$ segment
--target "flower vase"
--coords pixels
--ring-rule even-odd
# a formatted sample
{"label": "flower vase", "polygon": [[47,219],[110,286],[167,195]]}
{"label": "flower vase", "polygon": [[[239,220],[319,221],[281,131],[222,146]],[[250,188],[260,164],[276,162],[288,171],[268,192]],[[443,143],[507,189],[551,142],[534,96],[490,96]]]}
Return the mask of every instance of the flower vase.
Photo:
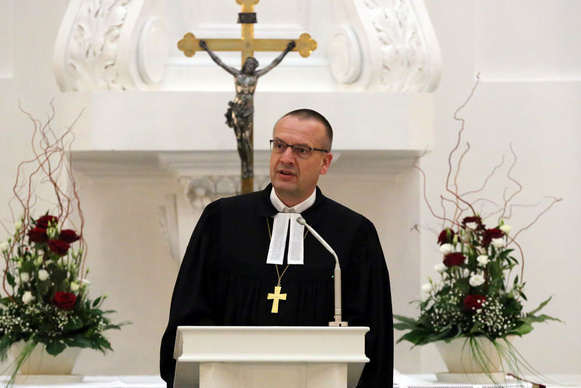
{"label": "flower vase", "polygon": [[[73,368],[82,349],[77,347],[68,347],[62,352],[56,356],[50,355],[46,350],[44,344],[37,344],[27,359],[22,364],[19,369],[15,381],[16,384],[33,384],[48,383],[52,384],[81,382],[84,376],[72,374]],[[24,348],[24,343],[20,342],[11,346],[10,353],[14,360],[20,355]]]}
{"label": "flower vase", "polygon": [[[471,344],[471,339],[466,337],[460,337],[448,342],[438,340],[435,344],[449,372],[436,374],[439,381],[454,383],[470,383],[474,384],[487,383],[500,383],[505,382],[506,376],[503,370],[501,353],[500,355],[497,345],[504,349],[507,345],[504,339],[498,339],[496,345],[491,341],[485,337],[476,337],[472,338],[475,343],[477,350],[472,349]],[[507,339],[509,342],[512,338]]]}

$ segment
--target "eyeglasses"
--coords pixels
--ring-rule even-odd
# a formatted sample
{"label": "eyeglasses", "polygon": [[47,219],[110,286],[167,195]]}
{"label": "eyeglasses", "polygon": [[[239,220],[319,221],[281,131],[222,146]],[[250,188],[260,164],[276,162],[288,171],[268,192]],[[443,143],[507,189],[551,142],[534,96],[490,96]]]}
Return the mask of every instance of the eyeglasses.
{"label": "eyeglasses", "polygon": [[297,144],[293,145],[287,144],[279,140],[270,140],[270,148],[273,153],[280,154],[284,153],[288,147],[291,147],[294,154],[298,157],[303,159],[308,158],[312,151],[318,151],[327,153],[330,151],[323,149],[314,148],[304,145],[299,145]]}

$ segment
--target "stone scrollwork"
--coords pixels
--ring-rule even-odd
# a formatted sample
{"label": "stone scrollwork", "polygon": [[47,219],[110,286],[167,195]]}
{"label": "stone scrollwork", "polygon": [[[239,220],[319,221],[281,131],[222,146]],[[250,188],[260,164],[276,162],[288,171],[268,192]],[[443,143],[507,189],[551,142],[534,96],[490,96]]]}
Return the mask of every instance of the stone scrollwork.
{"label": "stone scrollwork", "polygon": [[[214,176],[194,177],[180,177],[181,186],[192,208],[196,210],[201,210],[211,202],[220,198],[236,195],[240,193],[240,175],[218,175]],[[260,189],[265,188],[269,181],[269,176],[255,175],[255,188]]]}
{"label": "stone scrollwork", "polygon": [[[332,71],[337,81],[348,84],[355,82],[361,87],[370,90],[397,92],[431,92],[438,86],[441,70],[441,61],[439,47],[423,0],[343,0],[343,12],[339,12],[345,24],[353,26],[356,37],[349,37],[345,26],[342,34],[335,34],[331,41],[332,50],[329,55]],[[356,73],[357,40],[361,47],[361,60],[364,70],[359,77]]]}
{"label": "stone scrollwork", "polygon": [[419,7],[425,6],[419,1],[388,0],[388,7],[382,6],[387,2],[378,0],[367,0],[366,4],[373,24],[377,32],[377,36],[381,44],[381,57],[382,67],[380,77],[381,84],[394,91],[404,91],[421,92],[429,89],[432,66],[430,62],[437,59],[433,56],[439,56],[439,51],[434,52],[434,47],[430,47],[431,40],[426,39],[426,34],[433,34],[429,20],[423,19],[419,13]]}
{"label": "stone scrollwork", "polygon": [[[71,0],[61,26],[55,47],[54,59],[57,81],[62,91],[145,89],[150,88],[160,81],[167,52],[166,32],[165,23],[162,17],[162,2],[150,0]],[[153,49],[156,55],[150,55]]]}

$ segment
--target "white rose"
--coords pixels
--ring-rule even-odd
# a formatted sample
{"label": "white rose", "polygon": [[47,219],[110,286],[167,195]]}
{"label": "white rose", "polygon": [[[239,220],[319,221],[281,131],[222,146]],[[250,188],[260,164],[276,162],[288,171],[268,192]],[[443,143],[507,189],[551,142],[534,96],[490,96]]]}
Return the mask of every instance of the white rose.
{"label": "white rose", "polygon": [[86,279],[82,279],[81,282],[81,286],[85,286],[88,287],[90,285],[90,281]]}
{"label": "white rose", "polygon": [[49,274],[46,270],[42,269],[41,268],[38,272],[38,276],[39,280],[44,281],[48,279],[49,278]]}
{"label": "white rose", "polygon": [[446,255],[453,252],[454,248],[451,244],[447,243],[440,245],[440,251],[445,255]]}
{"label": "white rose", "polygon": [[447,266],[443,263],[439,263],[435,265],[434,268],[438,273],[442,273],[446,271],[447,270]]}
{"label": "white rose", "polygon": [[426,283],[421,286],[421,290],[425,293],[429,293],[432,289],[432,284],[430,283]]}
{"label": "white rose", "polygon": [[504,247],[505,245],[505,243],[504,238],[495,238],[493,239],[492,239],[491,243],[494,247],[498,249]]}
{"label": "white rose", "polygon": [[482,266],[486,266],[488,264],[489,260],[488,256],[486,255],[481,255],[477,257],[477,262]]}
{"label": "white rose", "polygon": [[20,220],[18,221],[16,221],[14,225],[15,230],[18,231],[22,228],[22,221]]}
{"label": "white rose", "polygon": [[11,245],[7,242],[5,241],[0,244],[0,251],[5,252],[7,252],[9,250],[10,246]]}
{"label": "white rose", "polygon": [[484,277],[480,274],[474,274],[476,275],[472,275],[469,280],[469,284],[473,287],[477,287],[483,284],[485,281]]}
{"label": "white rose", "polygon": [[23,271],[20,275],[20,280],[24,283],[28,282],[30,279],[30,275],[28,273],[24,272]]}
{"label": "white rose", "polygon": [[478,227],[478,223],[474,222],[469,222],[465,224],[466,228],[473,231],[474,229],[475,231]]}
{"label": "white rose", "polygon": [[33,299],[34,301],[34,297],[30,291],[27,291],[23,294],[22,299],[22,300],[24,304],[29,304]]}
{"label": "white rose", "polygon": [[507,235],[508,235],[512,227],[513,226],[507,225],[502,225],[498,228]]}
{"label": "white rose", "polygon": [[78,291],[79,287],[78,283],[74,282],[71,282],[70,287],[72,292]]}

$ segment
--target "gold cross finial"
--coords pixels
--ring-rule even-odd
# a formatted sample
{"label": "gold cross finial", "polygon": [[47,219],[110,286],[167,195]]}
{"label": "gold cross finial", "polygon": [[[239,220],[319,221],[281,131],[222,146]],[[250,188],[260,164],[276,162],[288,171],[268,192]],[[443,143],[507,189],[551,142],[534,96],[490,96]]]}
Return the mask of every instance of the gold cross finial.
{"label": "gold cross finial", "polygon": [[[220,51],[240,51],[242,56],[241,61],[241,67],[248,57],[254,56],[254,51],[276,51],[281,52],[285,50],[288,43],[293,39],[254,39],[254,23],[241,21],[241,39],[204,39],[207,43],[209,49],[215,52]],[[204,51],[199,45],[200,39],[196,38],[193,33],[187,33],[182,40],[178,41],[178,47],[187,57],[191,57],[198,51]],[[297,51],[303,57],[308,57],[317,47],[317,42],[307,33],[303,33],[296,42],[296,47],[291,51]],[[255,4],[260,0],[236,0],[236,2],[242,6],[242,14],[248,14],[253,13]]]}

